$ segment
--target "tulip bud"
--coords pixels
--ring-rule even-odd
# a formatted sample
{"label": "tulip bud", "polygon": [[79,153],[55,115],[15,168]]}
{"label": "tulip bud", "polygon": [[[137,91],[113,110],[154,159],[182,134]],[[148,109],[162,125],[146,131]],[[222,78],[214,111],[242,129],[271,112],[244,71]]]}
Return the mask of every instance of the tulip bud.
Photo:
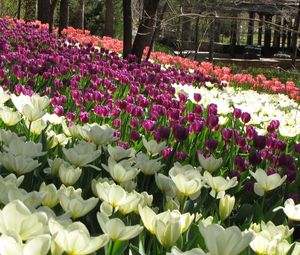
{"label": "tulip bud", "polygon": [[242,113],[241,109],[237,108],[235,108],[233,112],[234,117],[235,119],[239,119],[241,117]]}
{"label": "tulip bud", "polygon": [[253,141],[253,145],[256,149],[261,150],[264,148],[265,148],[266,144],[266,138],[265,136],[255,135],[254,134]]}
{"label": "tulip bud", "polygon": [[200,101],[202,97],[201,98],[201,94],[197,93],[194,93],[194,99],[197,103],[198,102]]}
{"label": "tulip bud", "polygon": [[177,125],[173,127],[174,137],[176,141],[182,141],[186,140],[189,134],[188,129],[182,126],[178,125]]}
{"label": "tulip bud", "polygon": [[71,165],[67,163],[63,163],[60,167],[58,172],[61,182],[67,186],[68,186],[72,185],[76,183],[80,177],[82,172],[82,169],[78,167],[76,168],[75,168]]}
{"label": "tulip bud", "polygon": [[235,198],[234,196],[232,197],[228,195],[226,195],[220,199],[219,204],[219,214],[222,221],[224,221],[231,213],[233,209],[235,202]]}
{"label": "tulip bud", "polygon": [[205,143],[206,149],[211,150],[215,150],[217,148],[218,144],[218,140],[210,138],[211,139],[208,139]]}
{"label": "tulip bud", "polygon": [[242,112],[241,118],[243,123],[248,123],[250,121],[251,117],[251,115],[249,113],[245,112],[243,114]]}
{"label": "tulip bud", "polygon": [[58,192],[54,184],[53,183],[48,185],[45,184],[45,182],[43,182],[40,187],[40,192],[46,192],[47,194],[45,198],[43,199],[42,204],[51,208],[55,207],[59,202]]}

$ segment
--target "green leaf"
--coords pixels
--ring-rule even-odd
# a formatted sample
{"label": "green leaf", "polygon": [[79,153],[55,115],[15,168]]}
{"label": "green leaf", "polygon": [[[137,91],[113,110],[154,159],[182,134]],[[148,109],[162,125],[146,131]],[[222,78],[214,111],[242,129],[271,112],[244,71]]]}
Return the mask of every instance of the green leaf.
{"label": "green leaf", "polygon": [[296,245],[296,242],[294,242],[290,248],[287,254],[288,255],[292,255],[293,252]]}
{"label": "green leaf", "polygon": [[243,204],[238,211],[233,220],[234,220],[236,224],[238,224],[242,225],[245,221],[248,218],[252,215],[253,211],[252,205],[250,204]]}
{"label": "green leaf", "polygon": [[133,255],[143,255],[139,252],[139,248],[135,246],[132,244],[130,244],[129,247],[130,247],[130,251],[131,251]]}
{"label": "green leaf", "polygon": [[202,248],[205,247],[205,243],[203,238],[199,231],[199,229],[198,224],[193,223],[187,233],[186,240],[186,244],[185,242],[184,248],[185,250],[189,250],[193,248],[195,248],[199,246]]}
{"label": "green leaf", "polygon": [[128,241],[115,241],[113,245],[112,253],[110,254],[115,255],[119,255],[124,254],[124,252],[128,246]]}

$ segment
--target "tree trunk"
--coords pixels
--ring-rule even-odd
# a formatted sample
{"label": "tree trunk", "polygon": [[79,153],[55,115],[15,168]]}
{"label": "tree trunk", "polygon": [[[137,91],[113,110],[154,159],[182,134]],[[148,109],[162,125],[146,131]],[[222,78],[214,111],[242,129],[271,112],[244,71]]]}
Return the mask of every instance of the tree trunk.
{"label": "tree trunk", "polygon": [[[291,47],[292,35],[291,31],[288,31],[287,34],[287,51],[289,52],[291,51]],[[289,23],[287,23],[287,27],[291,29],[293,29],[293,23],[291,19]]]}
{"label": "tree trunk", "polygon": [[197,60],[197,58],[199,47],[199,27],[200,17],[198,16],[197,15],[195,27],[195,32],[194,47],[195,51],[194,60]]}
{"label": "tree trunk", "polygon": [[214,23],[215,25],[214,32],[215,30],[214,37],[214,42],[215,42],[219,43],[220,41],[220,32],[221,24],[219,19],[216,19]]}
{"label": "tree trunk", "polygon": [[105,22],[104,35],[108,36],[113,37],[114,33],[114,11],[113,0],[106,0],[105,3]]}
{"label": "tree trunk", "polygon": [[282,23],[284,27],[282,31],[282,43],[281,41],[282,46],[280,47],[282,47],[282,51],[285,52],[286,41],[287,37],[287,33],[286,29],[288,26],[288,22],[287,24],[286,18],[285,20],[284,18]]}
{"label": "tree trunk", "polygon": [[[265,30],[264,41],[263,52],[264,56],[269,57],[272,55],[271,52],[271,40],[272,32],[270,24],[265,24]],[[265,16],[265,20],[269,22],[272,22],[272,15],[269,15],[269,14]]]}
{"label": "tree trunk", "polygon": [[52,0],[50,6],[50,13],[49,28],[49,33],[52,33],[53,31],[54,16],[55,10],[58,0]]}
{"label": "tree trunk", "polygon": [[142,58],[143,52],[146,46],[149,45],[153,31],[153,27],[155,23],[155,17],[159,2],[159,0],[152,0],[148,2],[148,3],[144,8],[142,21],[139,26],[138,29],[133,45],[132,52],[132,54],[136,55],[138,61],[140,62]]}
{"label": "tree trunk", "polygon": [[36,19],[36,0],[26,0],[25,3],[25,20],[28,21],[32,21]]}
{"label": "tree trunk", "polygon": [[148,52],[147,51],[147,55],[146,60],[148,61],[150,57],[151,53],[152,52],[155,41],[157,35],[160,30],[161,23],[163,19],[164,15],[164,13],[165,13],[168,6],[168,3],[166,2],[163,7],[163,9],[159,16],[157,21],[156,24],[151,40]]}
{"label": "tree trunk", "polygon": [[[235,51],[237,43],[237,33],[238,27],[237,20],[235,19],[234,18],[231,22],[231,40],[230,53],[231,57],[235,57]],[[237,14],[233,14],[236,16],[234,17],[237,17]]]}
{"label": "tree trunk", "polygon": [[262,45],[262,35],[263,31],[264,19],[264,15],[261,13],[259,13],[259,21],[258,36],[258,45]]}
{"label": "tree trunk", "polygon": [[42,23],[44,24],[49,23],[50,19],[50,0],[38,0],[38,15],[37,19]]}
{"label": "tree trunk", "polygon": [[[273,47],[278,53],[278,51],[280,47],[280,31],[276,26],[274,29],[273,43]],[[276,15],[276,17],[275,21],[277,25],[281,25],[281,17],[278,15]]]}
{"label": "tree trunk", "polygon": [[[191,18],[188,16],[183,16],[182,19],[181,38],[182,45],[183,45],[185,49],[188,47],[191,40]],[[183,13],[187,13],[187,14],[191,13],[191,2],[186,0],[184,0],[183,2],[182,0],[182,5]]]}
{"label": "tree trunk", "polygon": [[84,20],[85,4],[85,0],[78,0],[77,7],[76,15],[75,28],[78,28],[83,30],[84,28]]}
{"label": "tree trunk", "polygon": [[295,66],[296,66],[296,62],[298,49],[298,35],[300,22],[300,2],[299,0],[297,16],[295,17],[294,30],[298,32],[294,32],[292,38],[292,48],[293,52],[292,57],[292,65]]}
{"label": "tree trunk", "polygon": [[62,30],[66,28],[67,28],[69,21],[69,1],[67,0],[61,0],[60,5],[60,10],[59,27],[59,34],[61,35]]}
{"label": "tree trunk", "polygon": [[215,29],[215,20],[214,20],[210,23],[209,32],[209,61],[212,62],[213,62],[214,45],[214,41]]}
{"label": "tree trunk", "polygon": [[123,31],[123,58],[126,59],[127,59],[129,54],[130,54],[132,47],[132,15],[131,0],[123,0],[123,26],[124,24]]}
{"label": "tree trunk", "polygon": [[248,28],[247,41],[247,45],[252,45],[253,43],[253,39],[254,25],[255,13],[253,12],[249,12],[249,19],[250,19],[248,23]]}
{"label": "tree trunk", "polygon": [[22,0],[18,0],[18,6],[17,15],[17,19],[20,19],[21,13]]}

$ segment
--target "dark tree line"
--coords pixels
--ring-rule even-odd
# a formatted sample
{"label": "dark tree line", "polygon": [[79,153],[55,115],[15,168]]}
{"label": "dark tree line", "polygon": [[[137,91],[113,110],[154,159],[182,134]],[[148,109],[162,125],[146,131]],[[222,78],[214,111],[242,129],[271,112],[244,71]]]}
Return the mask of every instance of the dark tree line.
{"label": "dark tree line", "polygon": [[[129,54],[135,54],[139,62],[141,61],[145,47],[150,45],[150,49],[153,43],[155,35],[154,31],[158,23],[157,11],[159,6],[159,0],[145,0],[141,1],[142,7],[141,17],[138,26],[136,35],[134,40],[132,43],[133,19],[132,0],[122,0],[123,22],[123,40],[124,44],[123,53],[124,58],[127,58]],[[49,24],[49,32],[52,32],[54,25],[54,16],[57,8],[59,15],[58,22],[59,32],[61,35],[62,30],[69,25],[70,9],[70,0],[18,0],[18,18],[20,18],[21,6],[23,4],[25,11],[25,21],[39,19],[42,23]],[[104,26],[103,35],[114,37],[115,9],[115,0],[105,0]],[[76,28],[84,29],[85,5],[85,0],[76,0],[77,5],[76,10],[76,19],[72,25]]]}
{"label": "dark tree line", "polygon": [[[18,6],[17,17],[21,17],[21,5],[26,20],[38,19],[43,23],[48,23],[50,32],[52,31],[54,24],[59,26],[59,34],[69,24],[74,27],[84,29],[93,27],[94,33],[112,37],[118,36],[123,38],[123,55],[125,59],[130,54],[134,54],[140,62],[142,59],[145,47],[149,46],[150,50],[147,55],[148,59],[157,35],[166,32],[165,43],[167,45],[183,54],[183,51],[191,48],[197,52],[204,39],[209,41],[204,46],[210,52],[209,59],[213,59],[214,46],[216,42],[220,42],[220,34],[230,38],[230,45],[238,45],[240,41],[238,36],[238,19],[236,19],[234,13],[227,14],[222,13],[222,7],[228,2],[233,2],[233,0],[167,0],[162,1],[156,0],[18,0]],[[260,17],[258,36],[258,45],[262,45],[262,27],[265,26],[265,30],[270,33],[265,33],[264,41],[271,41],[270,25],[264,26],[265,22],[272,22],[267,15],[264,19]],[[295,20],[292,29],[297,32],[299,25],[300,14],[295,18],[294,10],[287,9],[287,11],[283,11],[274,23],[280,24],[280,18]],[[249,12],[247,44],[249,45],[253,44],[253,31],[255,15]],[[292,42],[294,53],[297,52],[297,33],[291,32],[287,36],[287,41]],[[274,29],[274,45],[280,45],[279,39],[280,27]],[[271,0],[257,0],[261,2],[267,3],[273,8],[279,8],[275,2]],[[231,16],[231,20],[226,18],[226,14]],[[236,47],[231,47],[233,53]],[[160,29],[167,25],[167,29]],[[283,33],[282,38],[286,35]]]}

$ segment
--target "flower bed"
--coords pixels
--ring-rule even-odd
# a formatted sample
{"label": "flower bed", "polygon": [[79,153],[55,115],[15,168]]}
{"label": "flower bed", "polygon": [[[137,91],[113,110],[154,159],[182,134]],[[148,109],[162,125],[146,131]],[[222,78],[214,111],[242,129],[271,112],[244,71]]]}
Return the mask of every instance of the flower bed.
{"label": "flower bed", "polygon": [[[161,64],[169,66],[172,65],[182,68],[198,70],[206,75],[210,75],[221,81],[225,81],[230,82],[230,85],[239,87],[250,86],[251,89],[266,92],[287,94],[289,97],[298,101],[300,100],[300,88],[297,87],[294,82],[290,81],[283,83],[276,78],[269,80],[262,74],[255,76],[245,73],[241,73],[233,74],[229,67],[220,67],[216,65],[214,66],[208,62],[199,62],[190,60],[190,59],[177,56],[171,56],[162,52],[152,52],[150,58],[154,61]],[[123,45],[122,41],[108,37],[104,37],[97,40],[94,36],[90,36],[88,32],[80,30],[74,30],[73,28],[69,28],[64,31],[64,34],[72,38],[78,39],[82,44],[91,43],[95,46],[99,46],[111,51],[121,53],[123,49]],[[145,52],[147,52],[146,48]]]}
{"label": "flower bed", "polygon": [[[289,249],[295,247],[293,254],[299,254],[299,246],[293,233],[295,224],[286,220],[300,220],[298,209],[299,179],[298,175],[300,150],[297,117],[294,123],[288,123],[284,116],[290,117],[297,112],[297,103],[282,96],[261,96],[237,91],[197,70],[190,72],[185,69],[168,68],[152,63],[137,64],[132,58],[128,61],[120,59],[117,54],[98,49],[90,45],[79,45],[75,39],[57,39],[54,34],[50,35],[36,23],[30,24],[0,18],[0,80],[2,87],[0,91],[0,254],[64,254],[168,254],[214,254],[224,255],[247,254],[252,251],[261,254],[287,254]],[[260,98],[261,108],[254,110],[244,99],[245,95],[252,104],[251,98]],[[292,139],[290,133],[281,131],[289,128],[295,132]],[[225,95],[231,95],[232,102],[225,101]]]}

